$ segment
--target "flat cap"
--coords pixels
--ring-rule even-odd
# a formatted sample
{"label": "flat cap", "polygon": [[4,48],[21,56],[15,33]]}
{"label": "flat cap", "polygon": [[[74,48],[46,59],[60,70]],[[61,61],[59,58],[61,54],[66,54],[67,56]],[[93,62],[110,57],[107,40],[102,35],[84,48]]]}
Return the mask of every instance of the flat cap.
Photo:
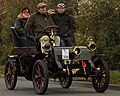
{"label": "flat cap", "polygon": [[48,5],[42,2],[38,4],[37,7],[37,8],[46,7]]}

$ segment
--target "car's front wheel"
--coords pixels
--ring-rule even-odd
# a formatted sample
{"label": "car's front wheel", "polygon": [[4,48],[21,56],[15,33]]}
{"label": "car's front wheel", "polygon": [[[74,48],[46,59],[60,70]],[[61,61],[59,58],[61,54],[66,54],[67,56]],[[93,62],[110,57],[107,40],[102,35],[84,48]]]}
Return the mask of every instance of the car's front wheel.
{"label": "car's front wheel", "polygon": [[94,72],[94,73],[96,76],[97,77],[92,77],[92,82],[93,86],[96,91],[101,93],[105,91],[106,91],[107,87],[108,89],[110,75],[109,73],[109,69],[107,63],[101,59],[99,59],[94,62],[96,68],[100,70]]}
{"label": "car's front wheel", "polygon": [[43,60],[37,60],[34,65],[33,67],[32,78],[34,88],[37,94],[43,95],[46,91],[48,86],[49,78],[48,70],[47,66]]}

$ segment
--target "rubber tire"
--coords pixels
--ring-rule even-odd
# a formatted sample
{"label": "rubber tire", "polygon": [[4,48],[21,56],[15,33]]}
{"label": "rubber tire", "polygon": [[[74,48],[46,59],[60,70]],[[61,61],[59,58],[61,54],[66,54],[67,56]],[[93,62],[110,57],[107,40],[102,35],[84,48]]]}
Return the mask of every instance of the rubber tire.
{"label": "rubber tire", "polygon": [[[102,93],[107,90],[109,84],[109,80],[110,76],[108,64],[103,60],[101,59],[96,60],[94,63],[96,68],[98,65],[102,66],[103,66],[105,73],[105,81],[103,86],[99,87],[97,86],[95,77],[92,77],[92,82],[94,89],[98,92]],[[103,65],[101,65],[101,64],[102,64]]]}
{"label": "rubber tire", "polygon": [[[42,95],[45,93],[48,87],[49,77],[47,65],[45,64],[43,60],[37,60],[34,65],[33,67],[32,76],[33,85],[36,93]],[[43,71],[44,77],[44,85],[43,83],[42,88],[38,88],[37,85],[37,83],[35,81],[35,71],[38,65],[39,67],[40,65],[39,69],[41,67]]]}
{"label": "rubber tire", "polygon": [[[16,67],[15,64],[12,60],[9,59],[6,64],[5,68],[5,72],[4,77],[6,86],[8,90],[14,90],[15,87],[17,83]],[[8,83],[7,75],[8,69],[7,71],[9,65],[10,66],[11,65],[12,71],[11,69],[12,73],[13,77],[14,77],[12,82],[11,85]]]}
{"label": "rubber tire", "polygon": [[[70,87],[72,83],[72,77],[70,76],[68,77],[60,77],[59,80],[60,84],[62,88],[66,88],[66,89]],[[65,82],[63,80],[64,78]],[[64,85],[64,83],[65,83],[65,84]]]}

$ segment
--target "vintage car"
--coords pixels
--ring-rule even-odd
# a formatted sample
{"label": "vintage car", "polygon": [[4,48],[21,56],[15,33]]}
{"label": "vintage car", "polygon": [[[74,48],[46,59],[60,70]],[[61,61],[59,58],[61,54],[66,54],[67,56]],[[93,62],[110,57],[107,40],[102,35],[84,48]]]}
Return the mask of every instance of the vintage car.
{"label": "vintage car", "polygon": [[[94,39],[91,35],[88,39],[89,45],[88,47],[84,46],[75,46],[67,47],[55,46],[54,37],[55,37],[55,33],[57,29],[57,26],[47,26],[44,31],[49,35],[50,40],[49,42],[45,42],[44,46],[42,46],[45,51],[47,54],[42,53],[40,49],[40,44],[37,44],[35,38],[32,36],[20,37],[16,31],[14,27],[11,27],[15,54],[11,55],[8,56],[8,59],[6,63],[5,72],[5,83],[8,90],[13,90],[15,87],[17,82],[17,78],[18,76],[22,76],[29,80],[33,82],[34,90],[35,88],[36,93],[41,95],[45,93],[47,90],[49,82],[49,78],[58,78],[61,86],[63,87],[61,88],[68,88],[71,86],[73,77],[82,77],[87,78],[91,77],[92,82],[93,86],[96,91],[101,93],[105,91],[108,87],[109,83],[109,70],[108,66],[104,60],[103,56],[99,55],[91,56],[91,53],[96,50],[96,44],[94,43]],[[46,39],[45,37],[45,41],[47,41]]]}

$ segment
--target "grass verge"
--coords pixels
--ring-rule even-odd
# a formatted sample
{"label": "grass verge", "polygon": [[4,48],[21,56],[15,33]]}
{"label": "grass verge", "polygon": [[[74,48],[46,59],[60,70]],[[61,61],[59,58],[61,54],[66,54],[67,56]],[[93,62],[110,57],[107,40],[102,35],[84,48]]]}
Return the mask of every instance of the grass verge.
{"label": "grass verge", "polygon": [[[110,71],[110,84],[116,84],[120,85],[120,70],[116,70],[118,71]],[[86,80],[86,78],[80,77],[74,77],[73,80],[77,81],[91,81],[91,78],[89,78]]]}
{"label": "grass verge", "polygon": [[[0,74],[2,74],[4,73],[4,70],[5,66],[0,65]],[[0,76],[1,78],[1,75]]]}
{"label": "grass verge", "polygon": [[110,71],[110,83],[113,84],[120,84],[120,70],[116,71]]}

